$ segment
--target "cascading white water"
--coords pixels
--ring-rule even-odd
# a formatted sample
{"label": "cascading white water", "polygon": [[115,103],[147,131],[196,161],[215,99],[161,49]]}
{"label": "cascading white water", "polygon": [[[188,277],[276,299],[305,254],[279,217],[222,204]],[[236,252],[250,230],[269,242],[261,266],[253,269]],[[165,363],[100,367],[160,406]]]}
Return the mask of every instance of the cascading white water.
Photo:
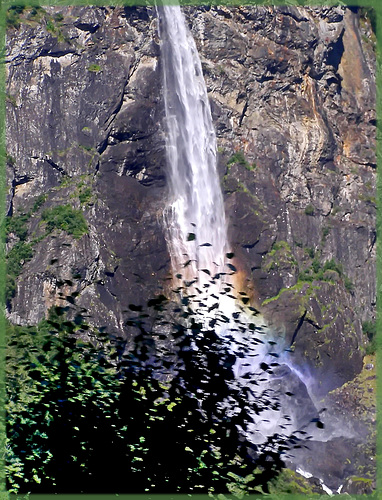
{"label": "cascading white water", "polygon": [[[179,6],[164,6],[159,9],[161,48],[164,82],[164,95],[166,122],[166,148],[169,173],[169,207],[166,214],[168,241],[174,273],[184,272],[184,263],[189,261],[187,278],[198,278],[198,286],[209,279],[203,268],[211,272],[224,272],[225,256],[228,249],[227,235],[223,199],[216,166],[216,138],[200,60],[193,38],[186,26],[185,19]],[[261,362],[272,362],[268,354],[269,346],[259,343],[251,346],[250,336],[245,337],[242,332],[235,332],[235,322],[219,327],[219,334],[227,339],[227,345],[234,354],[240,345],[246,344],[246,357],[238,356],[234,369],[238,381],[243,385],[248,373],[252,373],[255,378],[263,380],[263,383],[252,389],[257,392],[266,390],[269,385],[266,374],[258,368]],[[219,311],[232,316],[236,309],[235,299],[219,294]],[[272,430],[277,430],[280,418],[276,419],[267,414],[270,424],[256,422],[257,428],[262,427],[262,438]],[[218,292],[218,286],[204,292],[210,297]],[[205,325],[211,318],[203,310]],[[255,323],[261,324],[262,320],[260,317]],[[193,241],[190,234],[197,235]],[[251,385],[247,380],[244,385]]]}
{"label": "cascading white water", "polygon": [[[225,257],[229,250],[223,200],[216,164],[216,138],[200,60],[193,38],[186,25],[185,19],[179,6],[163,6],[157,9],[160,21],[161,59],[163,68],[166,129],[166,150],[168,167],[169,197],[169,206],[166,212],[167,237],[174,275],[178,273],[189,279],[197,278],[197,287],[207,282],[213,274],[224,273],[226,264]],[[281,408],[263,410],[259,419],[254,413],[252,422],[243,431],[249,440],[255,443],[262,443],[273,433],[288,434],[307,424],[318,413],[311,399],[306,378],[296,367],[280,345],[276,349],[272,332],[264,325],[261,316],[257,319],[246,317],[242,310],[240,314],[242,328],[237,328],[235,321],[228,324],[217,333],[227,340],[227,348],[238,357],[234,369],[237,384],[244,389],[249,389],[249,405],[268,392],[281,395]],[[220,314],[235,317],[236,311],[235,300],[220,293],[219,286],[211,289],[208,284],[204,294],[219,293],[218,311],[214,310],[215,319]],[[257,333],[262,324],[263,341],[256,342],[253,331],[247,327],[252,323],[256,324]],[[290,391],[288,384],[299,393],[293,401],[284,398]],[[206,313],[205,324],[212,318]],[[270,370],[264,370],[264,364],[270,366]],[[205,314],[208,308],[201,311],[197,314]],[[285,418],[288,413],[293,417]]]}
{"label": "cascading white water", "polygon": [[178,272],[187,261],[192,260],[187,267],[189,277],[199,276],[203,281],[202,269],[207,269],[211,272],[223,271],[225,254],[227,250],[227,235],[223,201],[216,165],[216,140],[207,93],[198,52],[192,36],[186,26],[185,20],[179,6],[163,6],[160,10],[160,21],[161,49],[164,80],[164,98],[166,118],[166,148],[169,171],[170,203],[166,215],[170,250],[173,270]]}

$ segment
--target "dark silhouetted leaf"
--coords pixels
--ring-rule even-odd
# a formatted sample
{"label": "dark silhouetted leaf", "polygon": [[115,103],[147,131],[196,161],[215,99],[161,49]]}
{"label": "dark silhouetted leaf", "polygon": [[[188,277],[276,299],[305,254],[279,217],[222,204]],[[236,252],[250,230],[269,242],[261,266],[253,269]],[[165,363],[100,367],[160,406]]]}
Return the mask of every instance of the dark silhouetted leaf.
{"label": "dark silhouetted leaf", "polygon": [[133,304],[129,304],[128,307],[131,311],[139,312],[143,309],[141,305],[137,305],[139,306]]}

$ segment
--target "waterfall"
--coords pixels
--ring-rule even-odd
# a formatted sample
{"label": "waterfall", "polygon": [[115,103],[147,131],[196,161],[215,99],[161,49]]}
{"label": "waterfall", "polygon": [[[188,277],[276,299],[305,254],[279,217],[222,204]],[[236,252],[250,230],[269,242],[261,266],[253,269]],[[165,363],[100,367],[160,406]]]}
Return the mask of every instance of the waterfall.
{"label": "waterfall", "polygon": [[[218,334],[226,340],[227,349],[237,357],[233,368],[237,385],[253,395],[248,397],[248,405],[254,404],[263,399],[278,397],[281,405],[271,409],[267,403],[259,416],[253,413],[253,421],[242,431],[248,440],[256,444],[264,443],[268,437],[275,434],[287,436],[304,429],[317,436],[315,426],[311,423],[318,421],[318,412],[313,402],[309,387],[309,375],[304,375],[299,367],[295,367],[289,353],[263,321],[261,315],[254,319],[243,307],[238,308],[232,293],[230,299],[222,293],[218,285],[214,288],[208,288],[214,275],[220,278],[227,266],[226,256],[229,249],[223,200],[216,163],[216,138],[201,64],[195,43],[179,6],[161,6],[158,10],[160,23],[161,59],[163,70],[166,135],[166,150],[168,169],[169,201],[165,216],[168,243],[174,274],[195,281],[203,291],[203,296],[215,296],[218,310],[213,312],[215,318],[231,316],[236,319],[218,328]],[[207,324],[211,318],[208,307],[195,311]],[[227,277],[224,283],[233,287]]]}
{"label": "waterfall", "polygon": [[[270,390],[280,376],[273,379],[260,368],[261,363],[274,364],[275,359],[269,354],[274,348],[255,338],[255,332],[247,327],[250,323],[255,324],[258,334],[261,329],[271,341],[271,333],[263,324],[262,318],[246,317],[243,310],[238,313],[234,296],[228,297],[219,291],[220,278],[214,287],[209,287],[213,273],[224,274],[225,254],[229,248],[228,244],[223,199],[216,164],[216,138],[200,59],[194,40],[186,25],[186,21],[179,6],[162,6],[158,8],[160,23],[161,57],[163,69],[164,96],[166,129],[166,147],[169,187],[169,203],[165,214],[168,244],[174,273],[182,273],[182,278],[197,279],[197,284],[202,290],[202,299],[198,302],[209,304],[203,309],[199,307],[195,312],[207,326],[212,316],[217,317],[222,314],[234,319],[227,323],[223,321],[216,326],[219,335],[226,339],[228,349],[237,356],[234,371],[236,379],[243,387],[250,387],[253,393],[257,395]],[[280,429],[280,412],[264,411],[267,418],[255,419],[255,425],[251,425],[250,438],[258,442]],[[212,302],[218,303],[212,314],[208,312]],[[248,382],[249,375],[262,382]],[[225,283],[231,284],[225,276]],[[236,328],[239,322],[243,328]],[[203,289],[203,282],[207,288]]]}
{"label": "waterfall", "polygon": [[228,248],[223,199],[216,164],[216,138],[201,64],[196,46],[192,36],[186,26],[186,22],[179,6],[163,6],[160,10],[160,21],[161,49],[164,80],[164,99],[166,119],[166,150],[169,173],[170,202],[166,214],[169,244],[173,270],[178,273],[187,261],[191,261],[185,270],[190,278],[197,276],[201,282],[206,275],[201,269],[206,269],[213,273],[223,270],[225,254]]}

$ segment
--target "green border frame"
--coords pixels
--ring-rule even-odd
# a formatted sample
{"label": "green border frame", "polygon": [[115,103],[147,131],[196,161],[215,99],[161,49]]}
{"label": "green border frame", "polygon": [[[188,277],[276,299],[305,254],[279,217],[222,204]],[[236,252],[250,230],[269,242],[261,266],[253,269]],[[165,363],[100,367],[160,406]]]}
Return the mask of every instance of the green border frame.
{"label": "green border frame", "polygon": [[[72,500],[76,498],[87,500],[106,500],[117,497],[122,500],[186,500],[190,498],[197,500],[206,500],[211,497],[207,495],[168,494],[115,494],[105,495],[81,494],[44,494],[20,495],[10,494],[6,491],[5,470],[5,371],[6,338],[5,333],[5,308],[4,304],[5,290],[5,219],[6,173],[5,80],[5,52],[6,10],[13,5],[101,6],[106,5],[125,6],[143,6],[156,5],[154,0],[117,0],[113,1],[91,0],[29,0],[0,0],[0,500],[11,498],[30,498],[34,500]],[[379,173],[382,163],[382,85],[382,0],[376,0],[277,0],[200,0],[158,0],[158,3],[169,5],[225,5],[233,7],[243,5],[286,5],[327,7],[336,5],[370,7],[375,8],[377,19],[377,69],[376,73],[377,93],[376,111],[377,115],[377,211],[377,309],[377,350],[376,354],[377,374],[377,396],[382,393],[382,247],[380,243],[382,236],[382,177]],[[377,477],[376,490],[370,495],[346,495],[346,497],[355,499],[378,498],[378,493],[382,491],[382,408],[381,397],[377,398],[377,417],[376,421],[377,433]],[[306,495],[281,494],[277,495],[267,495],[268,498],[287,499],[304,499]],[[265,498],[263,495],[248,495],[245,499]],[[313,495],[313,499],[328,498],[328,496]],[[344,494],[335,496],[343,498]]]}

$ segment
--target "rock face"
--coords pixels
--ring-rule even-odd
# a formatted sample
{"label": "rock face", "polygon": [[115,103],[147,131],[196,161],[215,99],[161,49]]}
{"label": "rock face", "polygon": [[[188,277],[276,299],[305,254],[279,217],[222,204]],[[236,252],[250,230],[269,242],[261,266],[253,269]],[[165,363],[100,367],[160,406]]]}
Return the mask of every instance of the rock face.
{"label": "rock face", "polygon": [[297,348],[295,354],[301,364],[308,358],[317,378],[329,371],[332,387],[322,387],[323,391],[334,388],[360,371],[362,339],[360,322],[374,317],[375,295],[375,87],[374,80],[375,68],[370,26],[354,11],[342,8],[318,9],[295,7],[259,7],[194,9],[189,9],[189,20],[201,56],[217,129],[222,183],[225,192],[231,242],[239,264],[253,289],[253,296],[269,323]]}
{"label": "rock face", "polygon": [[[46,8],[47,13],[38,21],[28,20],[28,13],[23,14],[28,24],[8,31],[7,50],[8,109],[7,113],[10,196],[8,202],[8,214],[15,214],[28,210],[37,196],[46,193],[47,199],[43,207],[32,218],[38,220],[43,209],[68,203],[84,211],[90,231],[78,241],[60,231],[35,244],[33,258],[23,268],[11,308],[11,317],[18,322],[33,323],[43,318],[48,305],[54,303],[55,281],[59,278],[70,278],[73,271],[81,276],[75,285],[81,293],[79,303],[87,308],[97,323],[122,331],[124,310],[130,302],[139,303],[153,294],[164,281],[168,268],[169,258],[163,234],[161,220],[165,199],[164,149],[162,135],[158,56],[154,20],[145,9],[72,8]],[[91,188],[91,196],[86,199],[87,188]],[[57,259],[56,264],[49,264],[53,258]]]}
{"label": "rock face", "polygon": [[[218,139],[219,170],[225,198],[229,236],[244,287],[273,329],[294,349],[295,363],[311,373],[318,398],[356,376],[361,370],[365,342],[360,322],[374,320],[376,291],[375,246],[375,38],[368,18],[355,8],[335,7],[329,8],[252,6],[248,7],[191,7],[184,9],[201,58]],[[7,153],[9,193],[6,212],[15,219],[28,212],[26,242],[32,242],[32,257],[20,261],[15,292],[8,297],[9,319],[20,324],[37,323],[58,299],[57,281],[76,277],[65,289],[79,291],[79,304],[87,308],[94,322],[127,336],[124,325],[128,304],[144,303],[168,283],[170,264],[161,217],[167,200],[160,53],[155,9],[139,7],[46,7],[37,10],[25,8],[7,32]],[[59,228],[45,236],[44,212],[67,203],[84,214],[89,230],[77,239]],[[9,230],[8,250],[17,245],[20,236]],[[45,195],[41,207],[34,204],[40,195]]]}

